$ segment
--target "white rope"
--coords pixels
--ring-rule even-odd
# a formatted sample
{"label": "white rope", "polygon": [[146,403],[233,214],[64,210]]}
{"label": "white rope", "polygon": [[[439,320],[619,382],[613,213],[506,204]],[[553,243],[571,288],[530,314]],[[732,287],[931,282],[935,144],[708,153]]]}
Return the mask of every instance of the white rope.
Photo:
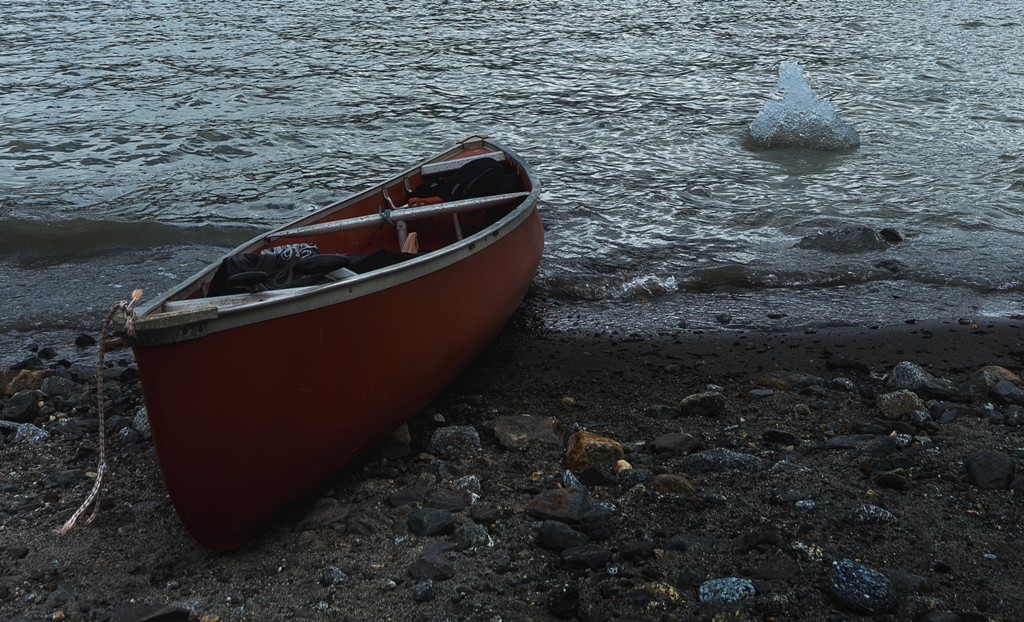
{"label": "white rope", "polygon": [[105,450],[104,404],[103,387],[103,376],[106,335],[109,324],[117,312],[121,311],[125,317],[125,331],[131,336],[135,336],[134,321],[136,316],[132,307],[142,295],[142,289],[135,289],[132,294],[130,301],[121,301],[113,306],[107,315],[102,325],[98,347],[97,391],[99,433],[99,462],[95,482],[89,494],[83,503],[61,528],[54,531],[61,535],[68,533],[75,527],[78,520],[90,504],[94,504],[92,513],[83,523],[87,525],[91,523],[98,513],[101,498],[102,482],[107,469]]}

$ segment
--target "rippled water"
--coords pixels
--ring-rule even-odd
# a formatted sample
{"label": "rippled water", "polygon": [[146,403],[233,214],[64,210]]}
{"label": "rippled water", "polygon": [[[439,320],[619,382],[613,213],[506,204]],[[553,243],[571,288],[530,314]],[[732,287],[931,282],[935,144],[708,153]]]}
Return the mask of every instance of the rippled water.
{"label": "rippled water", "polygon": [[[252,234],[363,188],[473,133],[497,137],[529,159],[541,176],[548,247],[535,285],[544,322],[556,328],[650,330],[715,325],[714,315],[728,313],[736,326],[860,323],[967,314],[1010,315],[1024,309],[1024,58],[1021,2],[507,2],[53,2],[0,0],[0,278],[6,293],[0,308],[0,332],[90,328],[127,287],[143,286],[153,296]],[[798,61],[810,82],[860,134],[861,147],[841,152],[756,148],[747,129],[772,91],[781,61]],[[840,249],[796,246],[804,237],[845,227],[896,228],[908,238],[898,245]]]}

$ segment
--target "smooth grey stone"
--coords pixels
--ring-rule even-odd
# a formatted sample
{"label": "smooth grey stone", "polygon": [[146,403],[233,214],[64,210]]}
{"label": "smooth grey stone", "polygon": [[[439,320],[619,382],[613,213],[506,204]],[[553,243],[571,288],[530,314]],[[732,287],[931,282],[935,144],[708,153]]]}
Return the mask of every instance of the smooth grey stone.
{"label": "smooth grey stone", "polygon": [[563,567],[574,570],[584,570],[594,568],[601,568],[610,560],[611,554],[607,549],[598,545],[591,544],[567,548],[562,552],[561,563]]}
{"label": "smooth grey stone", "polygon": [[455,522],[454,516],[449,512],[441,509],[433,508],[425,508],[414,513],[407,519],[409,531],[418,536],[431,536],[444,533],[449,533],[453,531]]}
{"label": "smooth grey stone", "polygon": [[994,385],[991,390],[990,395],[994,397],[999,401],[1005,404],[1024,405],[1024,391],[1013,383],[1007,380],[1003,380]]}
{"label": "smooth grey stone", "polygon": [[409,574],[416,580],[424,580],[441,581],[449,579],[455,576],[455,569],[451,562],[445,558],[437,555],[429,555],[420,557],[409,566]]}
{"label": "smooth grey stone", "polygon": [[1015,464],[1012,457],[995,451],[985,449],[972,454],[964,461],[966,468],[969,482],[978,488],[996,490],[1008,489],[1015,476]]}
{"label": "smooth grey stone", "polygon": [[537,542],[543,547],[559,551],[569,548],[590,544],[590,538],[586,535],[561,522],[553,520],[545,520],[537,530]]}
{"label": "smooth grey stone", "polygon": [[89,393],[90,388],[60,376],[52,376],[43,380],[40,390],[52,397],[63,397],[77,400]]}

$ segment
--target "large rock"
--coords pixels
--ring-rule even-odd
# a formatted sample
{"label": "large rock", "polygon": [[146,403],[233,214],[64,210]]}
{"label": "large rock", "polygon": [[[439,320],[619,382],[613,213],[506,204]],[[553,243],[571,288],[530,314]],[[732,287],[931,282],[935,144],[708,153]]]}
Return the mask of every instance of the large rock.
{"label": "large rock", "polygon": [[1011,405],[1024,405],[1024,391],[1014,383],[1008,380],[1001,380],[991,388],[990,395],[1000,402]]}
{"label": "large rock", "polygon": [[0,393],[7,395],[14,395],[25,390],[38,390],[46,378],[56,375],[57,372],[53,370],[12,370],[13,376],[6,382],[0,386]]}
{"label": "large rock", "polygon": [[511,450],[520,450],[532,443],[540,443],[550,445],[559,445],[559,439],[552,430],[550,423],[543,418],[527,415],[502,417],[496,420],[493,425],[495,436],[504,447]]}
{"label": "large rock", "polygon": [[580,431],[571,435],[567,443],[566,458],[567,466],[572,470],[576,471],[585,469],[590,466],[607,467],[609,468],[624,457],[622,446],[617,441],[586,431]]}
{"label": "large rock", "polygon": [[961,385],[960,389],[972,398],[978,400],[985,399],[993,387],[1000,382],[1005,380],[1014,383],[1020,383],[1021,379],[1017,375],[1002,367],[996,366],[987,366],[981,368],[970,377]]}
{"label": "large rock", "polygon": [[964,461],[969,481],[974,486],[984,489],[1001,490],[1008,489],[1015,476],[1015,464],[1013,458],[1004,454],[988,449],[973,453]]}
{"label": "large rock", "polygon": [[906,361],[897,364],[890,373],[886,381],[886,387],[891,390],[904,390],[915,391],[927,381],[934,379],[934,376],[916,364]]}
{"label": "large rock", "polygon": [[63,377],[59,376],[51,376],[43,381],[40,388],[43,392],[52,397],[63,397],[77,400],[89,393],[90,388]]}

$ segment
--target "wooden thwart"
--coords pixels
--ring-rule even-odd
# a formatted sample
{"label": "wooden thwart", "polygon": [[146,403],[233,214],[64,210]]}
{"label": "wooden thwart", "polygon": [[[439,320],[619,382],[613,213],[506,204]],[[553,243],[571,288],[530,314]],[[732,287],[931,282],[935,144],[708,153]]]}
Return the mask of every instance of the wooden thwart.
{"label": "wooden thwart", "polygon": [[417,220],[436,216],[489,208],[530,196],[530,192],[520,192],[428,205],[419,207],[390,209],[374,214],[291,229],[269,234],[267,240],[297,237],[307,237],[379,225],[383,222],[393,224],[397,221]]}

